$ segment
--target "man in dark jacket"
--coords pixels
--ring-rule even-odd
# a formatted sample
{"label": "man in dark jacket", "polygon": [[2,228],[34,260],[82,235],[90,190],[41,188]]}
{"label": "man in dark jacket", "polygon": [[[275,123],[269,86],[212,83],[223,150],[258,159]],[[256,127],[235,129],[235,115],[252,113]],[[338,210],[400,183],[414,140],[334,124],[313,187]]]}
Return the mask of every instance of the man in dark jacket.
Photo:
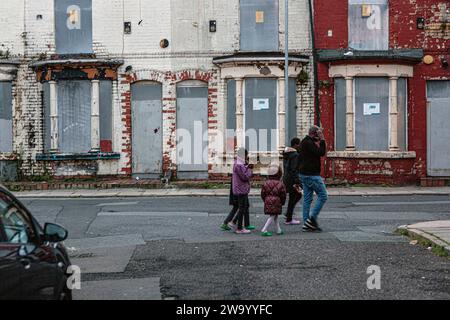
{"label": "man in dark jacket", "polygon": [[[322,130],[317,126],[312,126],[309,130],[309,134],[301,141],[301,161],[299,171],[304,193],[303,208],[303,230],[308,231],[321,231],[317,221],[318,216],[328,197],[326,188],[322,178],[320,175],[321,171],[321,157],[325,156],[326,152],[326,144]],[[314,191],[318,197],[315,206],[310,215],[310,209]]]}
{"label": "man in dark jacket", "polygon": [[290,225],[297,225],[301,223],[299,220],[293,219],[293,214],[295,206],[300,200],[302,196],[300,185],[299,171],[299,157],[300,139],[296,137],[291,140],[291,147],[286,147],[283,154],[284,170],[283,181],[285,185],[287,191],[289,195],[289,200],[287,208],[285,224]]}

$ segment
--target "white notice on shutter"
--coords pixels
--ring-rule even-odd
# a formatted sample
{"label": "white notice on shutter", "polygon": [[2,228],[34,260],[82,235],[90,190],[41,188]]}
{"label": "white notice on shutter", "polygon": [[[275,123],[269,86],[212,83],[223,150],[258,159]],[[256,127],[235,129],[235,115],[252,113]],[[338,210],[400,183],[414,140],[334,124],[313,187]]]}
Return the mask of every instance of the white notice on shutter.
{"label": "white notice on shutter", "polygon": [[262,110],[269,109],[269,99],[253,99],[253,110]]}
{"label": "white notice on shutter", "polygon": [[380,114],[380,103],[364,103],[364,109],[363,114],[365,115]]}

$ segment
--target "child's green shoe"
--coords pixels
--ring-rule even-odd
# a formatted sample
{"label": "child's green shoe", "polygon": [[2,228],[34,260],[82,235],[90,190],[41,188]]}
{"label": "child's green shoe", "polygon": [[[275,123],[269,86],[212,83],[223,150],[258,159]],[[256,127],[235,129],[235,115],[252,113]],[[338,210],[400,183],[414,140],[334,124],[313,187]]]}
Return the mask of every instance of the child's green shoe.
{"label": "child's green shoe", "polygon": [[266,237],[271,236],[272,236],[272,233],[267,231],[266,232],[262,232],[261,235],[262,236]]}
{"label": "child's green shoe", "polygon": [[225,231],[228,231],[232,229],[228,226],[228,225],[223,223],[223,224],[220,225],[220,228]]}

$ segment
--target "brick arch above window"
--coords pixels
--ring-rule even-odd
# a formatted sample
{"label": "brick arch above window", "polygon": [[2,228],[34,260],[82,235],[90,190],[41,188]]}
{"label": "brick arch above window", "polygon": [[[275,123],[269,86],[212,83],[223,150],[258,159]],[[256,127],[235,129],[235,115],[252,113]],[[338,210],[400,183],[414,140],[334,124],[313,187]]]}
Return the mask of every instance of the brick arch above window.
{"label": "brick arch above window", "polygon": [[141,69],[132,73],[129,77],[130,83],[132,83],[142,81],[153,81],[161,84],[165,81],[167,73],[151,69]]}

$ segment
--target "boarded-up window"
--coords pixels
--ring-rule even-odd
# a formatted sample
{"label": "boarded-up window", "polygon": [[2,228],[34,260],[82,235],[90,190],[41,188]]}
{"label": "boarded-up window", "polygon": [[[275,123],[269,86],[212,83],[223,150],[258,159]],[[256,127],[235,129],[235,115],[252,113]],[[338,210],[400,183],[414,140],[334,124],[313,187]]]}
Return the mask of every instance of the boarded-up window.
{"label": "boarded-up window", "polygon": [[358,50],[388,50],[388,37],[389,33],[388,20],[389,15],[388,8],[388,4],[387,0],[349,0],[348,19],[348,29],[349,47]]}
{"label": "boarded-up window", "polygon": [[277,147],[277,79],[268,79],[250,78],[245,80],[245,119],[246,141],[246,145],[249,151],[275,151]]}
{"label": "boarded-up window", "polygon": [[285,136],[287,141],[285,141],[286,145],[290,145],[290,140],[297,136],[297,104],[296,97],[297,99],[296,86],[296,79],[289,79],[289,94],[288,105],[286,109],[286,132]]}
{"label": "boarded-up window", "polygon": [[233,152],[235,147],[235,143],[236,117],[236,81],[231,79],[227,81],[227,95],[226,128],[226,152]]}
{"label": "boarded-up window", "polygon": [[335,150],[340,151],[345,150],[346,144],[346,82],[344,78],[335,78],[334,82],[335,86]]}
{"label": "boarded-up window", "polygon": [[389,144],[389,79],[380,77],[369,77],[365,78],[355,78],[355,146],[357,151],[387,151]]}
{"label": "boarded-up window", "polygon": [[12,89],[11,82],[0,82],[0,152],[13,152],[12,139]]}
{"label": "boarded-up window", "polygon": [[400,151],[406,151],[407,149],[407,90],[407,82],[406,78],[399,78],[397,84],[397,95],[398,117],[398,146]]}
{"label": "boarded-up window", "polygon": [[58,54],[92,53],[92,0],[58,0],[53,2],[55,3],[55,22],[56,44],[56,50]]}
{"label": "boarded-up window", "polygon": [[240,0],[240,49],[243,51],[278,51],[279,47],[278,41],[279,25],[279,9],[278,0]]}
{"label": "boarded-up window", "polygon": [[43,92],[42,96],[43,100],[43,125],[44,131],[43,129],[44,135],[44,152],[50,152],[51,146],[51,126],[50,99],[50,86],[48,82],[47,82],[43,84]]}
{"label": "boarded-up window", "polygon": [[58,107],[59,148],[60,152],[65,153],[82,153],[89,152],[91,148],[91,83],[87,80],[65,81],[59,81],[57,85]]}
{"label": "boarded-up window", "polygon": [[[354,79],[355,142],[357,151],[385,151],[389,150],[389,107],[389,79],[384,77],[359,77]],[[345,150],[346,144],[346,81],[342,78],[335,78],[335,150],[340,151]],[[407,83],[406,78],[399,78],[397,86],[398,123],[398,129],[397,133],[399,150],[403,151],[407,150]]]}
{"label": "boarded-up window", "polygon": [[102,80],[100,83],[100,101],[99,105],[100,119],[100,139],[101,151],[106,152],[112,152],[112,81],[106,80]]}

